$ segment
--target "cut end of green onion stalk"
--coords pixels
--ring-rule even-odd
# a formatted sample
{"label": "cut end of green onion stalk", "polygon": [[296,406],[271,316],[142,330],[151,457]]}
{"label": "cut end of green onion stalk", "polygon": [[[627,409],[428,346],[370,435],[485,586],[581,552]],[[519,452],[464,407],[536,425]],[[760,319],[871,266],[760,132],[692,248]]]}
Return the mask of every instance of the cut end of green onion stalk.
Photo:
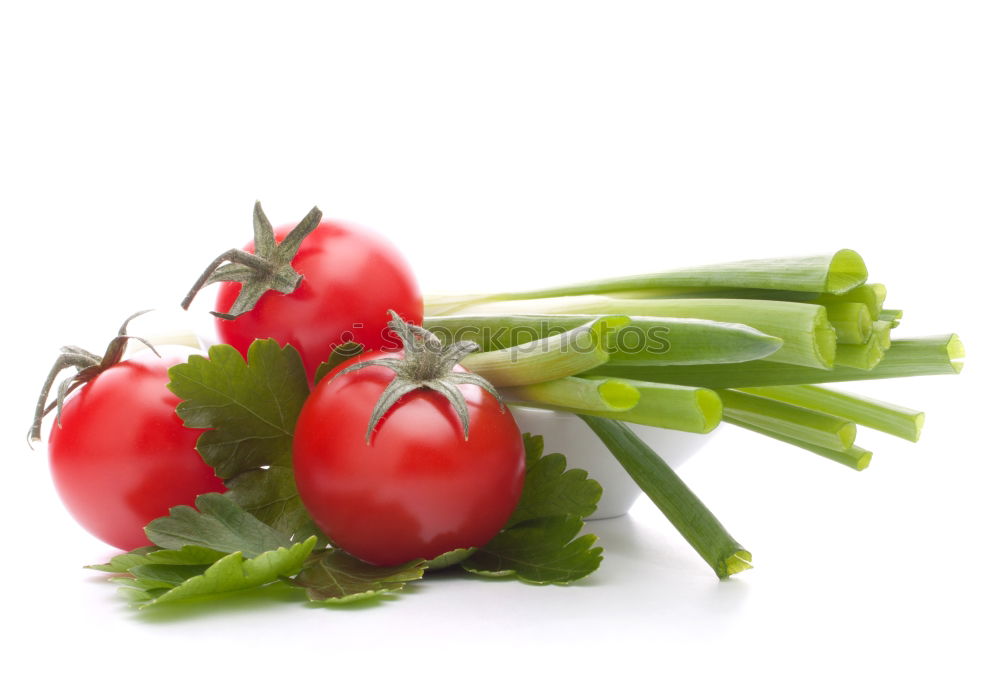
{"label": "cut end of green onion stalk", "polygon": [[925,412],[921,412],[913,417],[913,436],[906,436],[913,442],[918,442],[925,423]]}
{"label": "cut end of green onion stalk", "polygon": [[826,369],[833,368],[835,361],[838,344],[836,330],[826,317],[825,308],[820,307],[816,319],[813,351],[816,359],[821,363],[815,366]]}
{"label": "cut end of green onion stalk", "polygon": [[594,346],[602,349],[607,350],[611,344],[612,340],[611,334],[617,330],[631,323],[631,318],[623,315],[603,316],[592,323],[589,329],[589,333]]}
{"label": "cut end of green onion stalk", "polygon": [[632,408],[640,401],[640,391],[633,385],[624,381],[614,380],[608,380],[601,383],[598,388],[598,393],[608,406],[612,410],[624,411]]}
{"label": "cut end of green onion stalk", "polygon": [[856,446],[853,450],[856,455],[856,459],[852,464],[848,464],[858,471],[863,471],[870,465],[873,454],[872,452]]}
{"label": "cut end of green onion stalk", "polygon": [[750,552],[746,550],[740,550],[725,558],[724,561],[724,569],[719,569],[725,572],[717,574],[722,578],[728,577],[737,573],[754,568],[751,566],[752,556]]}
{"label": "cut end of green onion stalk", "polygon": [[705,433],[709,433],[716,429],[722,421],[723,413],[723,404],[721,399],[715,391],[704,388],[698,388],[695,392],[695,398],[696,404],[701,413],[704,418],[704,422],[701,430],[694,432]]}
{"label": "cut end of green onion stalk", "polygon": [[835,253],[830,264],[826,285],[826,292],[833,293],[842,293],[865,282],[868,276],[868,271],[861,255],[851,249],[842,249]]}
{"label": "cut end of green onion stalk", "polygon": [[956,334],[952,334],[950,337],[946,346],[946,351],[955,373],[960,373],[964,366],[965,349],[963,344]]}
{"label": "cut end of green onion stalk", "polygon": [[835,435],[840,439],[842,445],[845,449],[853,446],[857,435],[857,426],[853,423],[847,423],[842,427],[835,431]]}

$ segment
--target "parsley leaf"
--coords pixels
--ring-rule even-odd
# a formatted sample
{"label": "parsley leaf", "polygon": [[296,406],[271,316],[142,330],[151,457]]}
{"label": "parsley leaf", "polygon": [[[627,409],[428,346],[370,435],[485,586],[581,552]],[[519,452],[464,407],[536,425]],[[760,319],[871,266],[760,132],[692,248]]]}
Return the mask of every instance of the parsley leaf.
{"label": "parsley leaf", "polygon": [[197,497],[195,502],[197,509],[184,505],[172,507],[168,516],[153,520],[145,528],[147,536],[153,543],[165,549],[178,550],[190,545],[204,547],[224,553],[240,552],[243,556],[249,558],[288,544],[288,537],[258,519],[223,494],[207,493]]}
{"label": "parsley leaf", "polygon": [[388,592],[401,590],[406,582],[421,579],[428,562],[416,560],[395,566],[375,566],[362,561],[339,549],[329,549],[312,556],[306,563],[301,573],[291,582],[295,585],[305,588],[308,598],[314,602],[337,603],[346,603],[365,599]]}
{"label": "parsley leaf", "polygon": [[299,540],[316,533],[296,491],[291,471],[291,447],[295,424],[310,389],[299,353],[290,345],[280,346],[275,340],[257,340],[249,347],[246,362],[235,348],[227,345],[212,346],[208,358],[193,355],[188,362],[171,367],[169,389],[182,400],[176,411],[188,427],[208,429],[198,439],[197,448],[202,457],[226,483],[229,497],[264,523]]}
{"label": "parsley leaf", "polygon": [[250,589],[264,585],[295,573],[301,568],[316,542],[315,537],[290,546],[267,551],[248,559],[239,552],[228,553],[210,566],[170,564],[144,564],[130,570],[131,576],[112,579],[123,586],[123,593],[132,604],[140,608],[172,601],[195,598]]}
{"label": "parsley leaf", "polygon": [[563,454],[554,453],[543,456],[544,444],[542,436],[525,434],[526,472],[524,487],[518,506],[507,524],[508,528],[523,522],[551,516],[570,516],[584,518],[594,513],[602,493],[602,488],[598,482],[588,478],[587,472],[581,469],[566,470],[566,458]]}
{"label": "parsley leaf", "polygon": [[342,343],[333,349],[328,359],[319,365],[315,374],[314,380],[314,384],[318,384],[325,376],[342,363],[360,354],[365,350],[364,346],[354,341]]}
{"label": "parsley leaf", "polygon": [[592,546],[598,539],[590,533],[573,539],[583,526],[582,518],[567,516],[561,517],[552,516],[524,522],[505,530],[463,564],[466,570],[477,574],[491,576],[514,576],[523,581],[539,584],[567,584],[588,575],[597,569],[602,559],[602,548]]}
{"label": "parsley leaf", "polygon": [[144,607],[165,602],[250,589],[293,575],[300,570],[317,542],[315,536],[292,545],[287,536],[263,523],[221,493],[209,493],[196,498],[197,509],[187,506],[171,507],[169,516],[156,519],[146,526],[147,536],[160,547],[147,547],[114,557],[108,564],[89,567],[122,575],[111,579],[122,586],[122,592],[133,605]]}
{"label": "parsley leaf", "polygon": [[513,576],[526,582],[542,584],[566,584],[582,578],[596,570],[602,559],[602,548],[594,546],[597,537],[589,534],[574,538],[581,531],[584,517],[594,512],[601,495],[601,486],[580,469],[566,470],[566,458],[560,454],[542,455],[544,448],[543,437],[525,434],[526,471],[524,488],[518,505],[503,531],[462,563],[463,568],[472,573],[491,576]]}

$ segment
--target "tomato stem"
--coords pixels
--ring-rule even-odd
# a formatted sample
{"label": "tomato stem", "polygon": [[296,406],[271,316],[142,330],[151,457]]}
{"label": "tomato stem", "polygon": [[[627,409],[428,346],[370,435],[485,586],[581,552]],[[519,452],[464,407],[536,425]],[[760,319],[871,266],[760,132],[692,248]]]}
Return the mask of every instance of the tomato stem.
{"label": "tomato stem", "polygon": [[[121,360],[130,339],[139,341],[159,356],[155,348],[145,339],[127,334],[127,326],[135,318],[152,310],[143,310],[128,317],[120,327],[118,333],[111,341],[102,357],[76,346],[64,346],[46,378],[36,404],[35,412],[29,435],[29,442],[41,440],[41,427],[44,417],[54,409],[57,409],[57,421],[61,415],[62,407],[66,398],[72,391],[90,381]],[[60,373],[69,368],[76,368],[76,373],[62,381],[57,390],[57,400],[46,404],[56,379]]]}
{"label": "tomato stem", "polygon": [[442,394],[458,413],[466,441],[469,433],[469,413],[466,400],[457,386],[463,384],[477,385],[493,395],[500,402],[501,412],[504,408],[499,393],[490,382],[477,374],[454,370],[455,366],[469,354],[479,349],[478,344],[470,341],[458,341],[445,346],[438,337],[426,329],[406,322],[394,311],[390,310],[391,319],[387,327],[398,336],[403,344],[403,358],[385,357],[356,363],[340,371],[337,376],[371,366],[383,366],[394,371],[397,375],[386,387],[375,406],[367,428],[366,442],[370,443],[372,434],[378,423],[391,407],[407,394],[419,388],[426,388]]}
{"label": "tomato stem", "polygon": [[315,206],[279,244],[276,240],[273,227],[257,201],[253,211],[254,239],[254,253],[236,249],[230,249],[216,257],[203,272],[181,302],[181,308],[187,309],[198,292],[207,285],[225,281],[242,283],[239,295],[227,312],[212,312],[216,317],[231,320],[252,310],[263,295],[272,289],[285,295],[294,292],[301,284],[303,276],[290,265],[305,238],[317,228],[323,213]]}

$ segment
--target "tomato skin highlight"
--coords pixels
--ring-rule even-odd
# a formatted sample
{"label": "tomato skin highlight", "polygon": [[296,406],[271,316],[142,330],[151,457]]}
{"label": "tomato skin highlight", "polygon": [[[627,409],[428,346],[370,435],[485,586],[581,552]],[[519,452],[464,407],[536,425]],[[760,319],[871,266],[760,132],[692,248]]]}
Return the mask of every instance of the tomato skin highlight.
{"label": "tomato skin highlight", "polygon": [[87,531],[108,544],[126,551],[150,544],[143,529],[153,519],[167,515],[170,506],[193,505],[197,494],[226,491],[223,483],[195,450],[195,442],[202,431],[185,427],[174,411],[180,400],[167,389],[169,367],[182,361],[178,359],[160,359],[147,352],[110,367],[67,399],[59,422],[54,422],[49,439],[49,462],[56,489],[69,512]]}
{"label": "tomato skin highlight", "polygon": [[[265,293],[251,311],[232,320],[216,319],[216,325],[221,341],[230,344],[245,355],[251,343],[258,338],[273,338],[281,344],[292,344],[302,355],[310,380],[321,363],[327,360],[333,347],[352,339],[372,350],[398,349],[399,343],[394,337],[383,335],[387,310],[394,309],[407,321],[420,324],[423,316],[423,302],[413,274],[401,255],[388,241],[369,231],[333,221],[322,221],[304,241],[290,264],[304,277],[301,285],[288,295],[273,291]],[[242,286],[236,282],[223,282],[217,295],[216,311],[227,312],[237,297]],[[279,244],[294,226],[288,225],[274,229]],[[243,249],[252,253],[255,246],[251,242]]]}
{"label": "tomato skin highlight", "polygon": [[297,423],[293,445],[293,464],[297,487],[307,510],[324,533],[338,546],[368,563],[390,566],[419,558],[431,559],[453,549],[482,546],[498,533],[512,513],[520,497],[524,479],[524,451],[521,433],[510,412],[503,411],[495,398],[475,385],[459,386],[470,408],[470,432],[466,442],[457,414],[441,394],[422,388],[405,395],[381,420],[368,445],[365,440],[368,421],[377,400],[395,372],[375,365],[334,378],[340,368],[367,359],[401,354],[368,352],[344,363],[320,382],[305,404]]}

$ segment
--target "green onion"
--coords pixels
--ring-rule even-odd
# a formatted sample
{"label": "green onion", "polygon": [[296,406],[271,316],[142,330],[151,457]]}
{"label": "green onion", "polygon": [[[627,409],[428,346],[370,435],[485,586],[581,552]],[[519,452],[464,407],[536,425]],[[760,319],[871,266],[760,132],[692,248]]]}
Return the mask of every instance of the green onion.
{"label": "green onion", "polygon": [[587,296],[529,300],[524,302],[494,302],[470,307],[467,313],[486,314],[529,314],[538,315],[571,314],[599,316],[613,315],[694,318],[743,324],[783,340],[783,346],[770,356],[769,360],[820,368],[832,368],[836,346],[836,332],[830,324],[824,307],[812,304],[780,301],[725,299],[630,299]]}
{"label": "green onion", "polygon": [[859,471],[866,469],[870,464],[872,453],[856,445],[841,449],[833,449],[797,440],[788,436],[736,419],[727,419],[727,423],[764,435],[814,453],[841,464]]}
{"label": "green onion", "polygon": [[800,385],[796,386],[775,386],[740,388],[744,392],[819,411],[841,417],[862,425],[915,442],[919,439],[920,433],[924,423],[924,413],[904,407],[874,399],[838,391],[815,385]]}
{"label": "green onion", "polygon": [[470,354],[462,360],[462,365],[470,371],[484,377],[496,386],[523,385],[543,382],[577,374],[603,364],[609,360],[607,349],[609,335],[615,328],[628,324],[629,318],[622,316],[603,316],[565,332],[544,339],[494,351]]}
{"label": "green onion", "polygon": [[721,579],[751,568],[752,555],[729,534],[718,520],[666,463],[622,422],[588,416],[580,417],[590,427],[639,486]]}
{"label": "green onion", "polygon": [[769,398],[731,390],[718,390],[723,403],[723,417],[727,422],[733,419],[800,441],[835,450],[845,449],[853,445],[856,435],[856,427],[853,422],[824,412],[806,408]]}
{"label": "green onion", "polygon": [[873,321],[873,336],[880,348],[884,351],[888,350],[891,345],[891,337],[890,333],[893,326],[891,322],[880,320]]}
{"label": "green onion", "polygon": [[835,367],[846,367],[865,370],[870,370],[876,367],[884,357],[885,349],[882,345],[879,338],[872,334],[866,343],[846,345],[838,344],[835,359]]}
{"label": "green onion", "polygon": [[[781,339],[758,331],[745,325],[693,319],[636,316],[627,324],[616,329],[609,345],[610,363],[623,364],[683,364],[732,363],[768,357],[782,346]],[[588,322],[591,316],[561,315],[543,316],[517,315],[507,316],[469,315],[464,316],[430,317],[424,320],[424,326],[446,342],[469,340],[477,343],[483,351],[502,349],[564,332]]]}
{"label": "green onion", "polygon": [[722,418],[723,406],[717,392],[703,388],[639,381],[626,381],[621,379],[595,378],[600,381],[612,380],[630,385],[639,392],[639,402],[629,409],[610,411],[574,408],[558,402],[549,403],[517,399],[513,404],[555,410],[572,410],[581,414],[616,419],[633,423],[696,433],[709,433],[718,426]]}
{"label": "green onion", "polygon": [[868,370],[839,366],[829,370],[821,370],[763,360],[723,365],[653,366],[603,365],[583,375],[607,376],[712,388],[732,388],[756,386],[808,384],[929,375],[956,374],[961,371],[964,347],[956,334],[931,337],[895,340],[875,368]]}
{"label": "green onion", "polygon": [[[880,284],[863,284],[839,294],[760,289],[756,288],[742,288],[707,290],[692,290],[658,294],[657,297],[682,298],[716,298],[778,300],[816,304],[829,307],[846,303],[857,303],[865,306],[872,320],[877,319],[880,314],[886,293],[885,287]],[[653,296],[649,293],[641,291],[613,293],[618,297],[648,298]]]}
{"label": "green onion", "polygon": [[813,299],[808,301],[826,306],[844,303],[855,303],[864,304],[872,320],[877,319],[881,311],[886,295],[886,287],[881,284],[863,284],[841,294],[822,294]]}
{"label": "green onion", "polygon": [[606,412],[622,412],[636,406],[640,399],[640,392],[631,382],[613,379],[588,379],[576,377],[570,377],[535,384],[506,387],[502,390],[503,400],[508,403],[516,403],[552,406],[567,410],[601,411]]}
{"label": "green onion", "polygon": [[457,312],[473,304],[509,300],[521,300],[590,294],[641,293],[654,297],[676,291],[694,289],[713,290],[735,288],[754,288],[814,293],[841,293],[864,283],[867,278],[867,269],[859,253],[845,249],[832,254],[804,257],[750,260],[674,270],[659,273],[606,279],[561,287],[487,295],[431,297],[425,301],[427,315],[442,315]]}
{"label": "green onion", "polygon": [[890,322],[892,328],[896,328],[900,323],[903,316],[903,310],[897,309],[883,309],[879,315],[879,320]]}
{"label": "green onion", "polygon": [[839,302],[826,305],[827,315],[830,322],[837,331],[837,344],[862,344],[867,342],[872,332],[872,318],[867,307],[863,304],[854,302]]}

